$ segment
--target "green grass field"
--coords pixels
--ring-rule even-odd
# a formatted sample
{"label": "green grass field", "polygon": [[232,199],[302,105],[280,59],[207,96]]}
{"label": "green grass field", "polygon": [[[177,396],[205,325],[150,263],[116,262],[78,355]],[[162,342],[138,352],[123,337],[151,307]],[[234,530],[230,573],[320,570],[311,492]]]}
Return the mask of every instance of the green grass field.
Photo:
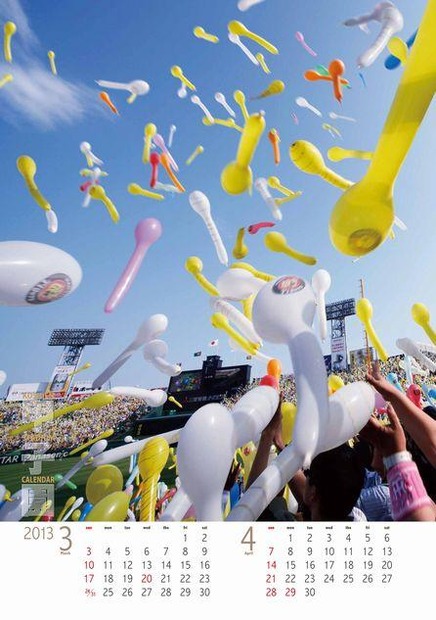
{"label": "green grass field", "polygon": [[[91,464],[80,470],[71,480],[77,485],[77,489],[73,490],[65,486],[55,492],[55,501],[54,510],[56,519],[68,498],[72,496],[85,498],[83,504],[86,502],[86,482],[89,476],[94,469]],[[31,463],[19,463],[21,464],[2,465],[0,468],[0,483],[4,485],[12,494],[20,489],[26,483],[25,478],[31,475],[29,471],[33,464]],[[55,461],[44,461],[42,464],[41,476],[49,477],[58,474],[65,474],[74,464],[81,459],[78,457],[71,457]],[[162,473],[160,480],[164,482],[170,487],[174,486],[175,478],[175,469],[170,470],[165,468]],[[129,475],[129,458],[113,463],[122,471],[124,483]],[[22,520],[33,520],[33,517]]]}

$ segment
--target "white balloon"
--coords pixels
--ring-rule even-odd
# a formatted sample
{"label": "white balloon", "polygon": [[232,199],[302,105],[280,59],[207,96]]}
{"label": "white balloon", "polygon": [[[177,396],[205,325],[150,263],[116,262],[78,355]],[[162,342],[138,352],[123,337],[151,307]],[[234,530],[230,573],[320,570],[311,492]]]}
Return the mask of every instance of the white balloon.
{"label": "white balloon", "polygon": [[0,305],[11,306],[36,306],[56,301],[72,293],[80,284],[82,277],[82,270],[78,262],[70,255],[58,248],[45,244],[27,241],[5,241],[0,243]]}
{"label": "white balloon", "polygon": [[221,238],[220,234],[212,217],[210,203],[208,198],[202,191],[194,191],[189,196],[189,202],[191,207],[204,221],[216,250],[219,261],[224,265],[228,266],[228,255]]}
{"label": "white balloon", "polygon": [[0,386],[3,385],[6,380],[7,376],[5,372],[2,370],[0,370]]}

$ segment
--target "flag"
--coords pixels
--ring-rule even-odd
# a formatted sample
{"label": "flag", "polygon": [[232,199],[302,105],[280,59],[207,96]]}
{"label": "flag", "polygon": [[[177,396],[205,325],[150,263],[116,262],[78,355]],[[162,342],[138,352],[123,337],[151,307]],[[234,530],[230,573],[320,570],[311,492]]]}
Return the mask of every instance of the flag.
{"label": "flag", "polygon": [[200,351],[196,351],[198,352],[194,352],[193,356],[194,354],[194,358],[195,357],[201,356],[202,352]]}
{"label": "flag", "polygon": [[251,360],[252,358],[252,356],[251,355],[247,355],[246,358],[246,360]]}
{"label": "flag", "polygon": [[217,339],[215,340],[213,340],[209,342],[209,346],[213,347],[218,346],[219,342],[219,340]]}

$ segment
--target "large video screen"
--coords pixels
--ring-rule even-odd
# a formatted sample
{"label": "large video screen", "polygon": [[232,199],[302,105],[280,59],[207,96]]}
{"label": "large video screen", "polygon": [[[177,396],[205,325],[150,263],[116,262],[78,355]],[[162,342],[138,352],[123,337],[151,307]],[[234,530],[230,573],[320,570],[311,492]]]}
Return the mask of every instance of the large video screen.
{"label": "large video screen", "polygon": [[183,371],[177,376],[171,378],[168,390],[170,393],[190,391],[200,391],[201,387],[202,375],[202,370],[195,370],[193,371]]}
{"label": "large video screen", "polygon": [[217,369],[214,377],[209,379],[204,379],[203,384],[203,390],[212,393],[225,393],[243,386],[250,380],[250,367],[246,365],[242,366],[228,367]]}

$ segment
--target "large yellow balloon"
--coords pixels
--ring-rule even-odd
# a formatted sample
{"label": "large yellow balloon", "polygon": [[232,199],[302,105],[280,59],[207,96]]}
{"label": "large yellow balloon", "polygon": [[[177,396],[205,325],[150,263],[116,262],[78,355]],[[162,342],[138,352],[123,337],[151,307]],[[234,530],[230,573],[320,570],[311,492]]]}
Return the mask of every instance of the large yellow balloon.
{"label": "large yellow balloon", "polygon": [[97,467],[90,475],[87,480],[86,487],[86,495],[88,502],[95,506],[105,497],[110,494],[122,490],[123,486],[123,476],[118,467],[109,464]]}
{"label": "large yellow balloon", "polygon": [[295,404],[288,402],[283,402],[281,406],[282,420],[282,439],[285,445],[287,445],[292,441],[293,435],[293,430],[295,422],[297,411]]}
{"label": "large yellow balloon", "polygon": [[143,481],[140,508],[140,521],[154,521],[157,496],[157,486],[161,472],[165,466],[169,455],[169,444],[164,438],[156,436],[152,438],[144,447],[140,453],[138,459],[138,467]]}
{"label": "large yellow balloon", "polygon": [[130,496],[124,492],[118,491],[108,495],[99,501],[86,516],[85,521],[99,522],[104,521],[118,522],[123,521],[126,519],[129,506]]}
{"label": "large yellow balloon", "polygon": [[345,385],[344,380],[343,382],[342,378],[337,375],[331,374],[328,378],[328,382],[329,394],[332,394],[339,389]]}
{"label": "large yellow balloon", "polygon": [[228,164],[221,173],[221,183],[222,187],[226,193],[234,195],[239,194],[251,189],[253,176],[250,164],[255,152],[261,136],[265,128],[265,120],[262,114],[257,113],[250,116],[246,122],[240,140],[237,153],[236,160]]}
{"label": "large yellow balloon", "polygon": [[335,205],[330,218],[329,231],[332,244],[341,253],[352,256],[363,256],[374,250],[384,242],[391,231],[395,216],[393,196],[395,182],[418,130],[434,97],[436,89],[436,65],[434,61],[436,50],[436,0],[429,0],[419,28],[419,32],[410,55],[377,145],[374,151],[371,163],[364,177],[344,193]]}

